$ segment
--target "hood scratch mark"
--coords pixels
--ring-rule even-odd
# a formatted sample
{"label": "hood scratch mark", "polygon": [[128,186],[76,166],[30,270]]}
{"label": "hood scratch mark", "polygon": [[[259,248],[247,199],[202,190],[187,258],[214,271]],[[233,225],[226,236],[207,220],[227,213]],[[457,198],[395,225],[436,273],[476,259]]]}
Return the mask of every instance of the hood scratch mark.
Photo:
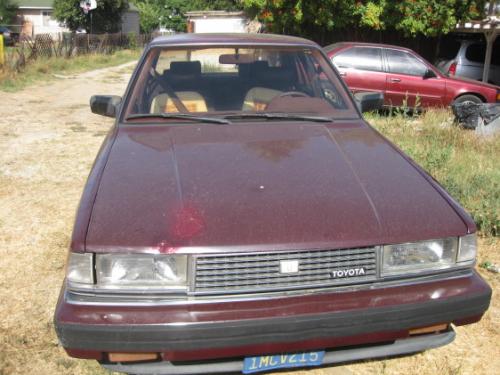
{"label": "hood scratch mark", "polygon": [[181,182],[177,159],[174,140],[170,137],[171,145],[171,155],[174,169],[176,184],[179,201],[182,208],[184,205]]}
{"label": "hood scratch mark", "polygon": [[331,131],[327,126],[323,125],[329,136],[332,141],[334,142],[343,158],[347,164],[353,175],[361,188],[371,207],[377,222],[379,230],[382,232],[383,230],[380,217],[375,205],[358,175],[351,161],[347,156],[342,148],[334,136]]}

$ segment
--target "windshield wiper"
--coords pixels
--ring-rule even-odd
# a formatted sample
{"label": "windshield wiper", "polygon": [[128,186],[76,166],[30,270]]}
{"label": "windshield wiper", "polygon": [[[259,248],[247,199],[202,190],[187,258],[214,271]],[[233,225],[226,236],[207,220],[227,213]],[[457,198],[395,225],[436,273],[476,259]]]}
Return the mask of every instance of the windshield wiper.
{"label": "windshield wiper", "polygon": [[175,119],[197,121],[206,123],[223,124],[231,124],[231,121],[222,118],[212,117],[204,117],[200,116],[181,113],[153,113],[149,114],[134,114],[127,117],[126,120],[149,118]]}
{"label": "windshield wiper", "polygon": [[250,119],[255,118],[257,119],[262,118],[272,120],[300,120],[318,122],[331,122],[334,120],[329,117],[304,115],[284,113],[244,113],[240,114],[232,114],[224,116],[224,119],[244,119],[248,118]]}

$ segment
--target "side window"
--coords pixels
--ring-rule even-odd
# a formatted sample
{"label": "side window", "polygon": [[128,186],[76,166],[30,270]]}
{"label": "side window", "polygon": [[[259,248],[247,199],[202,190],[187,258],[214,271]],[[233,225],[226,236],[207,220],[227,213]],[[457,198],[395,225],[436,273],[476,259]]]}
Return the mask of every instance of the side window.
{"label": "side window", "polygon": [[[486,46],[483,44],[475,43],[468,46],[466,50],[466,59],[473,62],[484,64],[485,57],[486,53]],[[496,65],[500,65],[500,38],[497,38],[493,45],[491,61],[491,64]]]}
{"label": "side window", "polygon": [[332,62],[339,68],[352,68],[371,71],[382,71],[381,48],[359,47],[353,47],[340,53],[332,58]]}
{"label": "side window", "polygon": [[387,55],[389,72],[398,74],[402,74],[416,76],[423,76],[427,70],[427,66],[408,52],[391,49],[386,49]]}
{"label": "side window", "polygon": [[52,15],[50,11],[41,11],[42,19],[43,26],[50,26],[51,17]]}
{"label": "side window", "polygon": [[474,44],[469,45],[466,50],[466,59],[472,62],[480,63],[484,63],[485,58],[486,46],[485,44],[474,43]]}

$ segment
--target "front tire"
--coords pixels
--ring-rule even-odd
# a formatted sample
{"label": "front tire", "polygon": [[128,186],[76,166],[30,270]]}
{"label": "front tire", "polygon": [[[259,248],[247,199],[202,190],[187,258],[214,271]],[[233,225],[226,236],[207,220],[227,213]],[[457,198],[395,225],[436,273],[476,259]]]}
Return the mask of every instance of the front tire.
{"label": "front tire", "polygon": [[454,100],[452,104],[453,111],[455,115],[456,119],[464,128],[469,129],[474,129],[477,127],[479,120],[479,110],[478,106],[484,102],[478,96],[472,95],[462,95]]}
{"label": "front tire", "polygon": [[463,104],[467,103],[482,104],[483,102],[483,100],[479,97],[475,95],[467,94],[465,95],[463,95],[455,99],[452,104]]}

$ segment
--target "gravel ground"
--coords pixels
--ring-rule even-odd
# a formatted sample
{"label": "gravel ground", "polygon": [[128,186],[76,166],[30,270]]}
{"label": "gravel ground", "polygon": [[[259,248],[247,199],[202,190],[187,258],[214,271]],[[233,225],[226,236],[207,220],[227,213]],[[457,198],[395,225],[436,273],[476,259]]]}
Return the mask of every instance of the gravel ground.
{"label": "gravel ground", "polygon": [[[122,94],[134,65],[127,64],[118,67],[108,68],[59,79],[49,84],[41,84],[13,94],[2,93],[0,108],[0,354],[0,375],[15,374],[107,374],[93,361],[74,360],[68,357],[60,347],[53,329],[52,316],[64,274],[64,266],[74,215],[85,179],[104,136],[112,124],[112,120],[91,114],[87,101],[92,94]],[[296,372],[303,375],[388,374],[497,374],[500,368],[499,329],[499,302],[495,293],[492,307],[480,323],[472,326],[458,328],[457,341],[445,347],[409,357]],[[488,258],[496,264],[500,263],[498,252],[500,240],[489,239],[481,241],[481,251],[488,254]],[[480,270],[497,291],[500,275]]]}

